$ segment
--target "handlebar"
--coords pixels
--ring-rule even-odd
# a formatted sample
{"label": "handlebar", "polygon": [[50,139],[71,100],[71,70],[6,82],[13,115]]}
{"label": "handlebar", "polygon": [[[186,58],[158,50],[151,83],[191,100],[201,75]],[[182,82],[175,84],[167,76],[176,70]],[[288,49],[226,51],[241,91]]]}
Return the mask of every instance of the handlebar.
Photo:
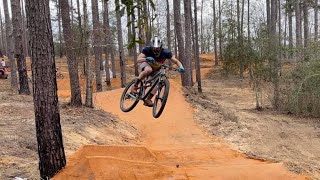
{"label": "handlebar", "polygon": [[161,67],[162,68],[171,70],[176,71],[179,69],[172,67],[165,64],[162,64]]}

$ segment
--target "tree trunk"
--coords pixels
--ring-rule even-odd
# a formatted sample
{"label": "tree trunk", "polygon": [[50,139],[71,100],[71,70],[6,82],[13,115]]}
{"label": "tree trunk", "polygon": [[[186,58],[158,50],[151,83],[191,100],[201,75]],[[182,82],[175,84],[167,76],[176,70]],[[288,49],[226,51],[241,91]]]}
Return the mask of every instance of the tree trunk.
{"label": "tree trunk", "polygon": [[23,48],[25,57],[29,56],[28,51],[28,44],[27,33],[28,35],[27,31],[27,27],[25,14],[24,5],[24,0],[21,0],[22,18],[22,26],[23,30],[22,28],[23,35],[22,40],[23,38]]}
{"label": "tree trunk", "polygon": [[143,12],[144,19],[145,33],[145,37],[144,42],[145,40],[145,46],[148,46],[150,44],[151,36],[151,27],[149,25],[149,13],[150,13],[148,9],[147,3],[146,0],[143,4],[143,10],[144,14]]}
{"label": "tree trunk", "polygon": [[270,9],[270,0],[266,0],[266,5],[267,17],[267,21],[268,33],[272,32],[271,31],[270,29],[271,17],[270,19],[271,15],[270,12],[271,14]]}
{"label": "tree trunk", "polygon": [[108,5],[108,1],[106,0],[103,1],[104,12],[103,17],[104,28],[104,32],[105,38],[104,36],[106,47],[104,47],[105,57],[105,67],[106,79],[106,83],[107,87],[111,87],[111,83],[109,69],[110,69],[109,64],[109,58],[108,58],[110,54],[109,49],[110,51],[109,39],[110,41],[110,35],[109,31],[110,31],[108,24],[109,26]]}
{"label": "tree trunk", "polygon": [[302,39],[301,24],[302,24],[301,21],[300,0],[296,0],[295,5],[296,21],[296,48],[301,48],[302,46]]}
{"label": "tree trunk", "polygon": [[[113,78],[116,78],[116,70],[115,65],[114,44],[113,37],[110,26],[109,17],[109,11],[107,14],[107,22],[106,26],[107,24],[108,34],[108,38],[109,38],[107,46],[108,46],[109,51],[112,65],[111,70],[112,68],[112,72]],[[108,8],[107,6],[106,8]]]}
{"label": "tree trunk", "polygon": [[[237,31],[238,41],[240,48],[244,47],[242,45],[242,38],[241,25],[242,27],[240,18],[241,17],[240,8],[240,0],[237,0]],[[244,74],[243,76],[244,71],[244,67],[242,59],[243,59],[242,55],[242,51],[237,51],[239,52],[240,64],[239,62],[240,66],[240,77],[241,79],[244,78]]]}
{"label": "tree trunk", "polygon": [[247,4],[248,2],[247,7],[247,21],[248,25],[247,23],[248,28],[247,26],[248,30],[248,42],[250,46],[251,44],[250,29],[250,0],[248,0]]}
{"label": "tree trunk", "polygon": [[287,0],[287,3],[290,3],[289,6],[288,18],[289,34],[289,57],[292,58],[293,52],[293,17],[292,13],[293,9],[292,5],[291,0]]}
{"label": "tree trunk", "polygon": [[184,66],[186,71],[183,75],[183,81],[182,85],[191,87],[193,85],[192,76],[192,50],[191,27],[191,4],[191,0],[185,0],[184,3],[185,21],[185,53]]}
{"label": "tree trunk", "polygon": [[304,0],[303,3],[303,10],[304,26],[304,42],[303,57],[305,61],[308,61],[309,59],[308,51],[307,50],[309,42],[309,20],[308,5],[306,1],[307,0]]}
{"label": "tree trunk", "polygon": [[171,50],[172,50],[171,43],[171,34],[170,19],[170,13],[169,0],[166,0],[166,6],[167,4],[166,8],[167,6],[166,11],[167,12],[166,16],[167,20],[166,18],[167,22],[166,20],[167,26],[167,37],[168,49]]}
{"label": "tree trunk", "polygon": [[22,34],[23,36],[21,25],[21,18],[22,20],[21,12],[20,1],[18,0],[11,0],[12,20],[13,28],[13,32],[15,48],[15,57],[17,60],[18,71],[19,77],[19,84],[20,86],[19,90],[19,94],[22,94],[29,95],[30,93],[28,81],[27,68],[26,61],[23,50],[23,45]]}
{"label": "tree trunk", "polygon": [[84,24],[83,28],[84,36],[84,55],[85,59],[86,75],[86,93],[85,106],[88,107],[93,107],[93,91],[92,78],[91,73],[92,75],[91,68],[91,58],[89,46],[89,41],[90,31],[88,25],[88,18],[87,5],[87,1],[85,0],[83,0],[83,20]]}
{"label": "tree trunk", "polygon": [[[120,59],[121,83],[121,87],[125,87],[126,81],[126,66],[124,50],[123,45],[122,31],[121,22],[121,16],[119,11],[116,11],[117,27],[118,37],[119,53]],[[119,6],[119,0],[115,0],[116,6]]]}
{"label": "tree trunk", "polygon": [[[127,30],[128,35],[127,33],[128,38],[127,36],[128,40],[128,44],[130,44],[130,42],[133,38],[131,37],[133,37],[132,30],[132,24],[129,26],[127,26],[128,32]],[[128,22],[133,22],[134,20],[133,21],[128,11],[127,13],[127,22],[130,23]],[[133,55],[133,50],[132,48],[128,48],[128,53],[131,58]]]}
{"label": "tree trunk", "polygon": [[241,30],[241,26],[240,23],[241,25],[240,18],[240,0],[237,0],[237,35],[239,43],[240,43]]}
{"label": "tree trunk", "polygon": [[102,83],[100,70],[102,69],[103,71],[103,67],[101,66],[102,58],[101,35],[100,30],[99,11],[98,6],[98,1],[96,0],[92,0],[92,12],[93,30],[93,40],[94,44],[95,62],[95,66],[96,84],[97,92],[102,91]]}
{"label": "tree trunk", "polygon": [[[139,28],[138,31],[139,40],[143,40],[143,29],[142,31],[143,26],[140,25],[138,28]],[[141,9],[140,2],[142,1],[138,1],[137,3],[138,9],[138,20],[142,19],[141,18]],[[139,43],[139,52],[141,52],[143,47],[143,44],[141,43]]]}
{"label": "tree trunk", "polygon": [[77,5],[77,11],[78,27],[78,31],[80,35],[80,44],[77,50],[78,52],[79,61],[80,61],[84,62],[83,53],[82,53],[84,41],[83,38],[83,34],[82,25],[81,18],[80,5],[80,1],[78,0],[76,1]]}
{"label": "tree trunk", "polygon": [[[178,45],[178,53],[177,53],[180,60],[182,61],[183,65],[185,65],[186,64],[185,59],[184,41],[184,39],[182,33],[181,16],[180,10],[181,8],[181,2],[180,0],[176,0],[173,2],[174,8],[174,14],[175,32]],[[182,84],[186,84],[185,76],[184,75],[180,75],[182,76]]]}
{"label": "tree trunk", "polygon": [[190,64],[191,72],[192,72],[191,75],[191,80],[193,84],[193,68],[194,70],[193,65],[193,58],[195,54],[196,48],[195,50],[194,33],[194,27],[192,13],[192,0],[190,0],[190,19],[191,35],[191,40],[192,44],[191,48],[192,48],[190,61],[191,60]]}
{"label": "tree trunk", "polygon": [[174,35],[174,48],[175,56],[179,57],[178,56],[178,51],[177,40],[177,36],[175,32]]}
{"label": "tree trunk", "polygon": [[78,20],[79,30],[81,33],[82,29],[81,14],[80,9],[80,2],[81,1],[77,0],[77,10],[78,18],[77,16]]}
{"label": "tree trunk", "polygon": [[[232,22],[231,27],[232,31],[231,31],[231,40],[233,43],[235,38],[234,39],[235,34],[234,36],[235,33],[235,30],[232,29],[236,29],[236,28]],[[230,16],[230,18],[233,22],[233,14],[234,16],[233,11],[231,11]],[[233,10],[234,6],[233,8],[233,1],[230,1],[231,5],[230,5],[232,10]],[[228,34],[228,36],[230,36],[229,34],[230,34],[229,32]],[[230,39],[230,38],[227,38],[229,39]]]}
{"label": "tree trunk", "polygon": [[243,32],[244,27],[243,29],[244,23],[244,7],[245,3],[244,0],[242,0],[242,7],[241,12],[242,10],[241,15],[241,36],[242,42],[243,44],[243,40],[244,32],[243,34],[244,30]]}
{"label": "tree trunk", "polygon": [[306,1],[307,0],[304,0],[303,3],[303,10],[304,26],[304,48],[307,48],[308,47],[309,33],[309,20],[308,5]]}
{"label": "tree trunk", "polygon": [[63,51],[62,38],[61,23],[61,10],[59,4],[59,0],[57,0],[56,3],[57,12],[58,20],[58,25],[59,41],[59,57],[62,58],[63,56]]}
{"label": "tree trunk", "polygon": [[222,61],[223,58],[222,53],[223,55],[222,46],[222,37],[223,39],[222,34],[222,12],[221,5],[221,1],[219,0],[219,48],[220,60]]}
{"label": "tree trunk", "polygon": [[74,17],[73,12],[74,14],[73,9],[73,0],[70,0],[70,5],[71,19],[71,27],[75,26],[74,25]]}
{"label": "tree trunk", "polygon": [[278,53],[279,61],[280,63],[282,56],[282,52],[281,37],[281,30],[282,32],[281,23],[281,3],[280,1],[282,0],[277,0],[277,8],[278,14],[277,12],[278,16],[277,14],[278,30],[278,41],[279,49]]}
{"label": "tree trunk", "polygon": [[204,46],[203,31],[203,6],[204,0],[201,0],[201,10],[200,25],[200,39],[201,43],[200,52],[203,53],[204,53]]}
{"label": "tree trunk", "polygon": [[66,0],[59,0],[59,3],[61,11],[62,21],[63,31],[65,43],[65,47],[67,56],[69,75],[70,79],[71,95],[71,101],[70,105],[73,106],[78,107],[82,105],[81,96],[81,91],[79,83],[78,68],[78,64],[75,53],[74,46],[75,48],[74,42],[74,38],[71,26],[69,11],[70,10],[68,1]]}
{"label": "tree trunk", "polygon": [[2,54],[4,54],[8,56],[7,54],[7,50],[6,46],[5,37],[4,29],[2,19],[2,14],[0,9],[0,29],[1,33],[0,46],[0,51],[4,53]]}
{"label": "tree trunk", "polygon": [[28,28],[30,36],[30,46],[32,49],[31,60],[32,58],[33,88],[33,93],[35,117],[37,139],[38,143],[39,165],[41,179],[50,179],[66,165],[66,160],[63,143],[60,121],[60,117],[58,100],[56,75],[53,40],[50,15],[49,0],[40,1],[34,0],[28,0],[26,2],[28,22]]}
{"label": "tree trunk", "polygon": [[12,29],[9,13],[7,0],[3,0],[4,12],[5,16],[6,34],[6,40],[8,52],[7,56],[8,56],[10,61],[11,77],[11,87],[12,91],[17,92],[18,88],[16,63],[15,64],[14,53],[14,45]]}
{"label": "tree trunk", "polygon": [[116,70],[115,63],[116,65],[115,58],[115,48],[113,44],[113,40],[109,41],[112,43],[111,46],[110,53],[112,66],[112,70],[113,78],[116,78]]}
{"label": "tree trunk", "polygon": [[[287,49],[287,41],[288,37],[287,39],[288,36],[287,36],[288,20],[288,15],[289,14],[285,13],[285,17],[284,24],[285,24],[283,38],[283,45],[284,49]],[[283,56],[284,60],[286,58],[287,60],[288,55],[288,51],[283,51]],[[279,70],[282,71],[282,70],[283,69]]]}
{"label": "tree trunk", "polygon": [[217,66],[219,62],[218,61],[218,56],[217,41],[217,37],[216,26],[217,22],[216,15],[216,4],[215,0],[213,0],[213,27],[214,43],[214,58],[215,66]]}
{"label": "tree trunk", "polygon": [[199,53],[199,46],[198,27],[197,10],[197,2],[198,1],[194,0],[194,11],[195,27],[195,35],[194,39],[195,43],[195,58],[196,74],[196,79],[198,86],[198,92],[202,93],[201,78],[200,66]]}
{"label": "tree trunk", "polygon": [[[167,36],[167,46],[170,51],[172,50],[171,41],[171,34],[170,19],[170,9],[169,0],[166,0],[166,20]],[[169,61],[169,66],[171,66],[171,61]]]}
{"label": "tree trunk", "polygon": [[315,0],[314,7],[314,25],[315,23],[314,28],[314,35],[315,33],[314,37],[314,40],[317,41],[318,39],[318,0]]}
{"label": "tree trunk", "polygon": [[[136,43],[134,42],[132,49],[131,49],[133,54],[134,64],[135,72],[135,76],[139,76],[138,66],[137,57],[137,50]],[[133,38],[131,38],[135,41],[136,39],[136,34],[135,23],[134,18],[135,20],[135,14],[133,13],[131,14],[132,24],[131,22],[132,34]]]}
{"label": "tree trunk", "polygon": [[278,71],[279,65],[279,63],[277,57],[278,52],[277,49],[278,49],[277,44],[278,44],[277,39],[277,34],[276,30],[277,22],[277,1],[279,0],[271,0],[271,10],[270,29],[270,46],[269,46],[272,53],[271,54],[270,59],[272,63],[273,73],[272,73],[274,88],[274,95],[273,99],[274,107],[275,109],[279,109],[279,79],[278,75],[279,69]]}

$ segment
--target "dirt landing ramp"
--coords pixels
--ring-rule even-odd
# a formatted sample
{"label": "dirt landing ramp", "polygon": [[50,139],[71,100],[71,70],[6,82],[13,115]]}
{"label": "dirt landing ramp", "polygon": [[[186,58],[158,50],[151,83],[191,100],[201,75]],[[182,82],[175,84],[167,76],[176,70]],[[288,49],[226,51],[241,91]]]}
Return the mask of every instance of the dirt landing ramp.
{"label": "dirt landing ramp", "polygon": [[293,174],[287,171],[281,164],[277,163],[264,162],[247,158],[243,155],[229,148],[220,140],[204,133],[193,120],[193,108],[186,102],[179,86],[173,81],[171,81],[171,87],[166,108],[159,119],[152,119],[151,109],[140,104],[132,111],[128,113],[123,113],[119,107],[119,100],[122,90],[117,90],[95,94],[94,97],[95,104],[100,108],[116,115],[123,120],[129,122],[142,132],[142,142],[141,146],[86,146],[81,149],[70,158],[68,160],[66,168],[54,178],[60,180],[77,179],[149,179],[233,179],[251,179],[255,180],[268,179],[306,179],[304,177]]}
{"label": "dirt landing ramp", "polygon": [[54,178],[66,180],[71,179],[143,179],[304,179],[289,173],[279,164],[270,163],[247,159],[235,152],[222,152],[224,149],[214,149],[209,144],[198,148],[184,149],[173,149],[165,151],[151,151],[145,147],[111,146],[85,146],[70,158],[68,162],[68,166]]}

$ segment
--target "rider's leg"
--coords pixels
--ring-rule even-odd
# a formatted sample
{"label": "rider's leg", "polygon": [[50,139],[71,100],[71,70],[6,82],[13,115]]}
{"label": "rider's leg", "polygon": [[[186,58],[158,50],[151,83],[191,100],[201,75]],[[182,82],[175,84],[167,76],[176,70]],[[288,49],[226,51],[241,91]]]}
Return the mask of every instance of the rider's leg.
{"label": "rider's leg", "polygon": [[157,89],[157,87],[154,87],[149,95],[146,99],[145,101],[145,105],[149,106],[150,107],[154,106],[153,105],[153,104],[152,100],[151,100],[156,93]]}
{"label": "rider's leg", "polygon": [[155,86],[152,90],[148,97],[147,97],[145,101],[145,105],[151,107],[153,106],[153,104],[152,100],[151,100],[156,93],[157,89],[157,86]]}
{"label": "rider's leg", "polygon": [[144,79],[146,77],[151,73],[152,73],[153,69],[152,68],[148,63],[144,62],[140,65],[141,69],[143,69],[139,75],[138,78],[140,81]]}
{"label": "rider's leg", "polygon": [[141,71],[132,89],[133,92],[137,92],[139,83],[146,77],[150,74],[151,74],[153,70],[152,69],[152,68],[148,63],[144,62],[140,64],[140,67]]}

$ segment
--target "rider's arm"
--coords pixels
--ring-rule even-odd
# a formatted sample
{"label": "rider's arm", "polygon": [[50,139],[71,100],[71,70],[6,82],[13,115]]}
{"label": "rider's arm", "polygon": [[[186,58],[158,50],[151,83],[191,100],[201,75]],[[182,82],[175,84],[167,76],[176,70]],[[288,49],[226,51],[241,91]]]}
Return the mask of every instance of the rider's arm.
{"label": "rider's arm", "polygon": [[174,62],[178,67],[183,67],[182,63],[173,55],[171,59],[170,60]]}
{"label": "rider's arm", "polygon": [[138,56],[137,61],[138,63],[142,63],[148,61],[146,59],[146,55],[142,53],[141,52]]}

